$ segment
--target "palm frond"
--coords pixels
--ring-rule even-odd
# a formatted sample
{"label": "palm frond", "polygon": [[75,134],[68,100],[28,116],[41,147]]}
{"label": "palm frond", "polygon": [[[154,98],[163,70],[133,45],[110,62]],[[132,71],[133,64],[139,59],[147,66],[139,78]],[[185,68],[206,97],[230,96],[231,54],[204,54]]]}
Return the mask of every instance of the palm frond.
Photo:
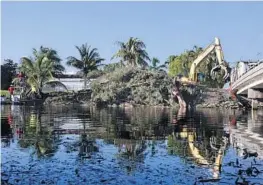
{"label": "palm frond", "polygon": [[82,69],[84,66],[82,61],[72,56],[68,56],[70,57],[67,57],[67,62],[66,63],[67,65],[75,67],[79,69]]}

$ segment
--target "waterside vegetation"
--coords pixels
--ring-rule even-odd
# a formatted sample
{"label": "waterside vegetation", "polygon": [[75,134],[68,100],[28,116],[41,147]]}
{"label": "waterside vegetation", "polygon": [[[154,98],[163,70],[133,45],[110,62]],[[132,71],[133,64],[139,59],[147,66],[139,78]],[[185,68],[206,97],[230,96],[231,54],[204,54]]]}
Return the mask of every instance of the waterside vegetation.
{"label": "waterside vegetation", "polygon": [[[101,57],[97,48],[94,48],[86,43],[80,46],[75,46],[79,53],[79,57],[71,56],[67,57],[66,64],[79,70],[78,74],[84,79],[84,89],[81,93],[77,92],[51,93],[45,97],[51,97],[47,102],[60,102],[57,100],[69,99],[76,102],[80,101],[84,102],[88,101],[96,105],[119,105],[124,103],[132,105],[148,105],[175,106],[177,101],[171,95],[171,89],[173,85],[173,78],[179,75],[187,77],[193,61],[204,49],[195,45],[192,50],[187,50],[178,55],[171,55],[167,57],[167,61],[161,61],[156,57],[150,57],[146,50],[146,44],[138,38],[131,37],[125,42],[116,42],[119,48],[110,60],[114,59],[118,61],[107,64],[102,63],[106,60]],[[64,86],[53,78],[64,73],[65,68],[61,63],[62,60],[55,49],[42,46],[38,49],[33,49],[32,57],[21,57],[21,64],[15,64],[10,58],[6,64],[1,65],[1,68],[8,68],[6,76],[12,79],[17,86],[21,85],[18,80],[14,71],[18,71],[25,75],[25,82],[24,87],[26,87],[25,95],[28,95],[30,91],[34,90],[40,97],[44,97],[42,90],[45,85],[50,84]],[[206,58],[204,63],[200,65],[197,72],[202,72],[205,76],[201,83],[204,87],[197,88],[185,87],[181,87],[182,94],[188,104],[190,103],[194,104],[202,102],[200,94],[208,88],[216,88],[220,89],[224,86],[223,75],[219,74],[214,80],[210,76],[210,71],[217,61],[214,52]],[[11,82],[10,80],[1,81],[1,89],[7,89]],[[91,89],[87,90],[87,83],[91,78],[96,79],[90,83]],[[81,94],[87,97],[77,97]]]}

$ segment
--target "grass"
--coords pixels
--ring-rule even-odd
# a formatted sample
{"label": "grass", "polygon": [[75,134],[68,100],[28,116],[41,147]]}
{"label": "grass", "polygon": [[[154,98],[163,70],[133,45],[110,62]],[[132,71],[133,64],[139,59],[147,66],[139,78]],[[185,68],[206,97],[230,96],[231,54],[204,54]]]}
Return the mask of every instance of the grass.
{"label": "grass", "polygon": [[0,90],[0,95],[2,96],[9,97],[10,95],[9,91],[7,90]]}

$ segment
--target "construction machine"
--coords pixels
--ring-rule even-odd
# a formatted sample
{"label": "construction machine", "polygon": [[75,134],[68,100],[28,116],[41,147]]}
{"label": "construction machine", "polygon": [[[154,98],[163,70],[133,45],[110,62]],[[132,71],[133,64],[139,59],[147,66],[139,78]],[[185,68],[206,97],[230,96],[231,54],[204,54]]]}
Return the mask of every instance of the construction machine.
{"label": "construction machine", "polygon": [[178,80],[183,84],[185,85],[190,84],[197,84],[198,80],[198,74],[196,70],[198,66],[202,63],[207,56],[213,52],[217,53],[216,54],[217,60],[217,64],[216,66],[212,68],[211,73],[212,78],[214,78],[216,74],[216,72],[220,72],[218,71],[223,70],[225,71],[224,80],[227,83],[230,79],[230,75],[231,69],[228,65],[228,64],[224,59],[224,57],[222,49],[219,38],[216,37],[214,43],[211,44],[206,48],[204,50],[193,62],[190,69],[189,77],[182,77]]}

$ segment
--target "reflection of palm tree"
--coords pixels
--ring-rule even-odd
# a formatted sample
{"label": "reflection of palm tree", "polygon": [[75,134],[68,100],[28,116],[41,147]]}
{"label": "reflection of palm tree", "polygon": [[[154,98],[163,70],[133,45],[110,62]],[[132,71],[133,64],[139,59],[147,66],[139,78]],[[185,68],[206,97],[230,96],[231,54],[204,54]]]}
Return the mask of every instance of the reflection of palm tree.
{"label": "reflection of palm tree", "polygon": [[19,140],[19,145],[23,148],[27,148],[31,146],[35,146],[35,150],[34,153],[36,153],[38,157],[49,155],[54,153],[56,149],[56,146],[54,146],[52,136],[51,136],[49,131],[42,127],[41,122],[41,117],[40,112],[36,112],[38,113],[31,113],[29,119],[24,119],[27,121],[26,122],[23,139]]}
{"label": "reflection of palm tree", "polygon": [[119,148],[119,151],[117,159],[120,161],[120,167],[126,169],[128,173],[130,173],[136,169],[138,164],[141,162],[143,162],[144,158],[143,152],[146,150],[147,146],[145,141],[143,140],[133,140],[119,139],[115,139],[114,142]]}
{"label": "reflection of palm tree", "polygon": [[98,152],[98,148],[99,147],[95,146],[95,141],[91,139],[88,138],[86,133],[85,133],[81,135],[81,140],[80,144],[79,155],[82,159],[85,158],[90,158],[92,153],[94,152]]}
{"label": "reflection of palm tree", "polygon": [[146,142],[143,140],[135,141],[137,140],[131,140],[119,139],[115,139],[115,143],[119,148],[119,152],[120,156],[125,157],[127,157],[129,159],[136,160],[140,159],[142,153],[143,153],[147,146],[146,147]]}
{"label": "reflection of palm tree", "polygon": [[92,153],[94,152],[98,152],[98,148],[95,144],[95,140],[90,138],[89,139],[86,133],[86,124],[87,123],[83,122],[83,131],[84,131],[82,135],[81,133],[81,139],[79,145],[80,146],[79,151],[79,157],[80,155],[81,159],[86,158],[90,158]]}
{"label": "reflection of palm tree", "polygon": [[157,142],[154,140],[152,140],[151,143],[151,156],[154,156],[156,152],[156,148]]}
{"label": "reflection of palm tree", "polygon": [[174,134],[170,135],[169,134],[167,144],[168,154],[172,155],[185,156],[187,151],[185,146],[185,142],[181,140],[178,140]]}

